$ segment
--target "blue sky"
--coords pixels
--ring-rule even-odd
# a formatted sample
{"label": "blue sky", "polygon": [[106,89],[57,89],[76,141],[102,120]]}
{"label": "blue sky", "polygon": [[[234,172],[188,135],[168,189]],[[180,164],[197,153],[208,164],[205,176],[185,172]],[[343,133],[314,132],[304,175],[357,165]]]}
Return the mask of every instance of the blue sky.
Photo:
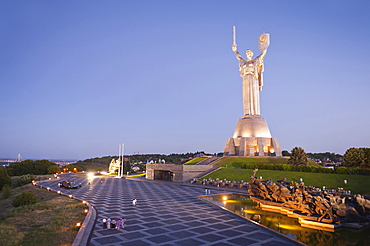
{"label": "blue sky", "polygon": [[370,75],[369,63],[370,51],[370,1],[218,1],[212,0],[190,1],[114,1],[0,1],[0,113],[0,158],[16,158],[19,152],[23,158],[81,159],[118,154],[118,144],[125,143],[125,154],[142,153],[179,153],[203,151],[211,153],[222,152],[227,138],[231,138],[237,121],[242,116],[241,85],[236,58],[231,49],[231,29],[234,24],[237,28],[237,42],[240,53],[244,54],[246,49],[252,49],[258,55],[258,36],[263,33],[270,33],[271,43],[265,61],[264,86],[261,94],[261,114],[266,120],[273,136],[279,140],[282,150],[290,150],[298,145],[308,152],[332,152],[343,154],[349,147],[369,147],[370,132],[368,128],[370,121],[369,107]]}

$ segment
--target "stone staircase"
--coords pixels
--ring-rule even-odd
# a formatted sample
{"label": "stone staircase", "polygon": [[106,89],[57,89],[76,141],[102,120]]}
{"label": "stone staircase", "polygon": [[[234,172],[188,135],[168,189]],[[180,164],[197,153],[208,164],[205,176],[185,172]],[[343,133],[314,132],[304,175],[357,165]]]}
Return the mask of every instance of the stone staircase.
{"label": "stone staircase", "polygon": [[[194,165],[211,165],[223,157],[209,157],[201,161]],[[207,175],[221,168],[219,167],[213,167],[213,168],[201,174],[196,176],[195,178],[197,179]]]}
{"label": "stone staircase", "polygon": [[201,161],[194,165],[209,165],[218,160],[223,157],[209,157]]}

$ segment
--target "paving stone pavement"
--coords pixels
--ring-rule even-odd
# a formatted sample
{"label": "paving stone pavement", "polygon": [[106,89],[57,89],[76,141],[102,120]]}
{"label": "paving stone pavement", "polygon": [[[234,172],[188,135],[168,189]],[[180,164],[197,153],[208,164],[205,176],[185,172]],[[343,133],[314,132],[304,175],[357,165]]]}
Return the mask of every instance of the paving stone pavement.
{"label": "paving stone pavement", "polygon": [[[197,196],[205,195],[205,189],[201,187],[169,184],[164,182],[151,182],[127,179],[107,178],[105,182],[96,177],[89,186],[86,177],[69,177],[69,175],[61,175],[61,179],[48,181],[44,184],[55,190],[60,190],[65,194],[71,194],[75,197],[87,201],[96,208],[98,217],[92,233],[89,246],[110,245],[128,245],[132,246],[151,245],[177,245],[181,246],[212,245],[224,246],[229,245],[263,245],[268,246],[287,245],[303,245],[296,242],[238,216],[199,200]],[[101,219],[108,216],[112,218],[124,217],[127,221],[124,229],[116,230],[103,229]],[[71,190],[57,187],[57,183],[67,179],[72,180],[78,183],[82,183],[82,188]],[[220,191],[212,190],[212,194],[223,193]],[[137,205],[133,206],[132,201],[136,197]]]}

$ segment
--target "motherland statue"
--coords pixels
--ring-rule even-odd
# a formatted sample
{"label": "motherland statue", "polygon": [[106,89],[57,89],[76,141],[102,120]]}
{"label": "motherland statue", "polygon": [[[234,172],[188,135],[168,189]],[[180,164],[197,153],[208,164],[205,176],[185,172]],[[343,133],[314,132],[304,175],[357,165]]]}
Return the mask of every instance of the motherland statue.
{"label": "motherland statue", "polygon": [[235,34],[235,29],[233,29],[233,42],[232,49],[235,53],[236,57],[239,61],[239,67],[240,75],[243,79],[242,86],[243,105],[244,111],[244,115],[260,115],[260,104],[259,93],[262,89],[263,83],[263,75],[264,57],[266,56],[268,45],[269,47],[270,41],[269,34],[263,34],[259,36],[259,48],[262,52],[260,55],[253,59],[253,50],[247,50],[246,53],[247,60],[244,60],[240,54],[237,49]]}
{"label": "motherland statue", "polygon": [[239,62],[239,67],[240,75],[242,78],[242,92],[243,114],[238,121],[232,138],[227,139],[224,151],[224,156],[251,156],[280,157],[282,156],[279,143],[277,139],[272,137],[266,121],[261,115],[260,110],[260,91],[262,90],[263,84],[264,61],[270,42],[270,38],[269,34],[264,34],[260,35],[258,40],[259,48],[262,53],[254,58],[251,50],[246,50],[246,60],[242,58],[241,54],[238,52],[236,42],[236,27],[233,25],[232,40],[232,48]]}

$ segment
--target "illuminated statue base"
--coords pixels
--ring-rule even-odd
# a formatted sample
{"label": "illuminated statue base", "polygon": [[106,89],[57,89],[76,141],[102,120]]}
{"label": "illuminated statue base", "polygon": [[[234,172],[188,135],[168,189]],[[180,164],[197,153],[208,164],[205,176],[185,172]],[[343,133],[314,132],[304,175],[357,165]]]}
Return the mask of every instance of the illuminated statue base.
{"label": "illuminated statue base", "polygon": [[277,139],[272,137],[270,132],[266,121],[259,115],[247,115],[242,117],[242,119],[238,120],[233,136],[233,138],[227,139],[224,151],[224,156],[259,156],[270,157],[268,156],[280,157],[282,156],[279,143]]}

